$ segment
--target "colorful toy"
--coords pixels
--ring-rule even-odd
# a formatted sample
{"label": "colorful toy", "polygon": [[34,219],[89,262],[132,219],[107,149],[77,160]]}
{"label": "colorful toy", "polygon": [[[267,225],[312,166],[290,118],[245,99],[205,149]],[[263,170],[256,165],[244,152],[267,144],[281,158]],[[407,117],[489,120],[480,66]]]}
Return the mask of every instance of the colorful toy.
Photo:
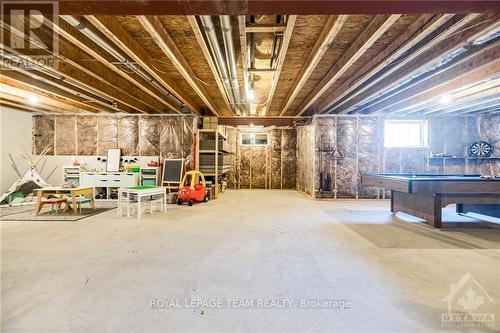
{"label": "colorful toy", "polygon": [[207,202],[209,199],[208,193],[204,176],[201,172],[195,170],[186,172],[179,187],[177,203],[178,205],[182,205],[186,201],[190,207],[195,202]]}

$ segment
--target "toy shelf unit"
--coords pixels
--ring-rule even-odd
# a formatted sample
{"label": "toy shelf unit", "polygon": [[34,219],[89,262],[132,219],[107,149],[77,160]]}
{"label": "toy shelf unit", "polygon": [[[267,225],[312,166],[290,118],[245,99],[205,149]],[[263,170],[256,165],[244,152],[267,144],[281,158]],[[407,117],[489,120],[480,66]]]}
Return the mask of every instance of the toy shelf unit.
{"label": "toy shelf unit", "polygon": [[223,126],[217,126],[217,128],[209,129],[200,129],[197,131],[196,146],[196,150],[198,154],[196,161],[196,169],[203,173],[207,180],[207,184],[211,181],[213,194],[212,195],[214,199],[217,199],[223,191],[223,187],[224,177],[231,168],[230,151],[226,136],[223,132]]}
{"label": "toy shelf unit", "polygon": [[80,166],[63,166],[63,179],[65,183],[69,183],[70,182],[76,184],[78,187],[80,184]]}
{"label": "toy shelf unit", "polygon": [[80,172],[80,186],[85,187],[93,187],[95,198],[99,200],[118,200],[118,189],[122,187],[127,187],[138,186],[140,177],[139,173],[131,172]]}
{"label": "toy shelf unit", "polygon": [[160,167],[144,167],[146,168],[141,168],[140,177],[140,185],[143,186],[149,185],[152,186],[156,186],[159,184],[160,180]]}

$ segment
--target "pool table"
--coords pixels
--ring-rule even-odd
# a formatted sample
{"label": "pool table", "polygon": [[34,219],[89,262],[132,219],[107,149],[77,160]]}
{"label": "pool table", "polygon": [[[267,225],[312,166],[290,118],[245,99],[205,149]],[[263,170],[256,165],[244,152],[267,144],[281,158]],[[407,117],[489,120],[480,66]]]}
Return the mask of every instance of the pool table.
{"label": "pool table", "polygon": [[419,174],[363,174],[361,182],[363,185],[382,188],[391,190],[391,213],[402,212],[425,219],[430,225],[436,228],[441,228],[442,218],[441,208],[451,204],[456,204],[456,212],[461,213],[471,212],[500,218],[500,178],[484,179],[477,175],[453,175]]}

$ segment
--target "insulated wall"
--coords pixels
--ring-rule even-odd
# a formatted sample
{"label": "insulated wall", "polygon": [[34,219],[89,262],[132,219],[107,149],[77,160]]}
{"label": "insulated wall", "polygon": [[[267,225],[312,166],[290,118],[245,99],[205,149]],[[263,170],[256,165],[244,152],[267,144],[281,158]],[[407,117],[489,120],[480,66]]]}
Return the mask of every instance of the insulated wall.
{"label": "insulated wall", "polygon": [[53,147],[48,155],[66,156],[107,155],[107,148],[122,148],[122,155],[133,156],[160,156],[164,158],[186,158],[186,166],[191,166],[194,154],[194,141],[197,125],[197,117],[188,115],[171,116],[173,115],[157,116],[140,115],[118,116],[77,115],[67,116],[42,115],[33,117],[33,127],[34,153],[38,154],[46,147]]}
{"label": "insulated wall", "polygon": [[241,145],[239,137],[241,132],[236,129],[232,129],[228,130],[228,140],[231,148],[235,153],[233,157],[234,164],[227,176],[228,182],[228,187],[233,188],[256,189],[295,189],[296,185],[297,141],[296,130],[292,128],[285,128],[283,129],[273,129],[265,130],[268,135],[268,145],[264,146],[255,145],[251,146]]}
{"label": "insulated wall", "polygon": [[[314,140],[314,156],[316,163],[314,174],[314,197],[341,198],[380,198],[389,195],[378,189],[361,186],[361,175],[365,173],[399,173],[488,174],[492,172],[500,175],[500,114],[484,116],[444,116],[427,118],[428,124],[428,146],[424,148],[384,148],[384,116],[320,116],[313,119],[312,125],[315,129]],[[302,161],[309,151],[307,149],[310,140],[308,128],[298,128],[298,173],[297,188],[307,193],[309,177],[304,171],[306,162]],[[491,158],[478,159],[469,157],[468,148],[471,143],[479,140],[487,141],[496,147]],[[456,156],[448,159],[428,157],[436,153],[443,153]]]}
{"label": "insulated wall", "polygon": [[315,181],[315,174],[316,176],[315,167],[315,126],[311,125],[306,126],[301,126],[297,128],[297,182],[296,186],[299,191],[310,195],[314,195]]}

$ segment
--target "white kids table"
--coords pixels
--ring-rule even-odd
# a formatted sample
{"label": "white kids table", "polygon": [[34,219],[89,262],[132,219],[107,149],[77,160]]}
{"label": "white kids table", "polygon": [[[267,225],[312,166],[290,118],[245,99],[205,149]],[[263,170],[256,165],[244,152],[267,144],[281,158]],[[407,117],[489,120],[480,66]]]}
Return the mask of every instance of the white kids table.
{"label": "white kids table", "polygon": [[[123,205],[126,204],[127,208],[127,217],[130,217],[131,196],[135,195],[137,198],[137,217],[140,218],[141,216],[141,203],[146,202],[142,198],[155,195],[162,195],[161,202],[161,207],[163,212],[166,212],[166,187],[161,187],[144,185],[142,186],[129,187],[123,188],[119,188],[118,195],[118,216],[122,216]],[[151,209],[151,213],[154,211]],[[155,200],[156,202],[159,200]]]}

